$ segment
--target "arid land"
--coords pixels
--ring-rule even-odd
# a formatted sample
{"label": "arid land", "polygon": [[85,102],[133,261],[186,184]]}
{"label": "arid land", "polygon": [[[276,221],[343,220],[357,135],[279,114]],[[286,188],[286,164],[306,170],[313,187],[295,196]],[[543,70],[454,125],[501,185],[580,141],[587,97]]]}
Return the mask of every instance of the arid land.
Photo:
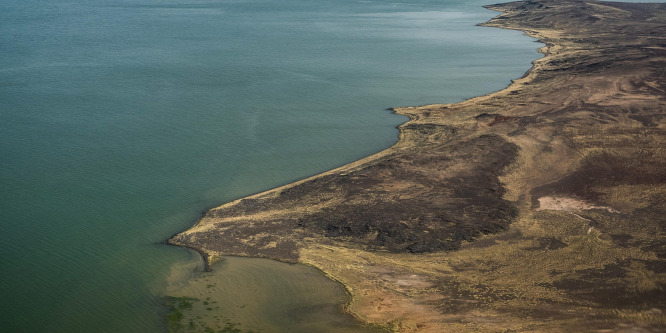
{"label": "arid land", "polygon": [[590,331],[609,332],[666,332],[666,50],[666,4],[643,4],[566,0],[535,0],[488,6],[502,13],[483,26],[521,30],[543,42],[544,57],[534,62],[531,70],[502,91],[454,104],[399,108],[394,110],[411,119],[400,127],[399,141],[391,148],[351,164],[311,178],[212,208],[194,227],[173,237],[169,242],[199,250],[208,261],[222,255],[256,256],[311,265],[345,285],[352,298],[346,309],[363,321],[401,332],[468,332],[521,331],[558,332]]}

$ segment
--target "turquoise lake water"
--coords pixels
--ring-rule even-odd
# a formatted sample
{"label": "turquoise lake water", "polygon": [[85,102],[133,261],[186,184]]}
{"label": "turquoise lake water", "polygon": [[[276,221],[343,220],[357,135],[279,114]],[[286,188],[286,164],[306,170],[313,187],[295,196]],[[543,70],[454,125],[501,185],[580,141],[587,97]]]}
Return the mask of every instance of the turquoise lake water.
{"label": "turquoise lake water", "polygon": [[0,0],[0,273],[0,332],[164,332],[162,300],[175,267],[189,267],[200,258],[191,251],[161,244],[167,237],[192,225],[204,210],[225,202],[328,170],[391,146],[397,139],[396,126],[406,120],[385,110],[390,107],[454,102],[500,89],[529,69],[540,45],[520,32],[474,26],[498,14],[480,7],[493,1],[471,0],[360,1],[342,0],[110,0],[88,1],[80,0],[22,1]]}

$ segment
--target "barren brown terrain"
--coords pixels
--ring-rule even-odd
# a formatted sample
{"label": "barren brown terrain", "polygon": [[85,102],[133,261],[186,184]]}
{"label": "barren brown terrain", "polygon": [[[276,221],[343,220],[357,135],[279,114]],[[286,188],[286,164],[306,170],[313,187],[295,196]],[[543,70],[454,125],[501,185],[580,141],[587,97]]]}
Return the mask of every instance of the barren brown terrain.
{"label": "barren brown terrain", "polygon": [[209,261],[220,255],[256,256],[312,265],[346,286],[352,298],[346,309],[363,321],[401,332],[475,332],[516,331],[561,332],[584,331],[615,332],[666,332],[666,105],[666,4],[638,4],[567,0],[530,0],[487,7],[503,13],[482,25],[521,30],[543,42],[544,57],[534,62],[531,70],[502,91],[454,104],[399,108],[394,111],[409,116],[411,120],[401,126],[398,144],[377,154],[329,172],[211,209],[194,227],[169,239],[170,243],[198,249]]}

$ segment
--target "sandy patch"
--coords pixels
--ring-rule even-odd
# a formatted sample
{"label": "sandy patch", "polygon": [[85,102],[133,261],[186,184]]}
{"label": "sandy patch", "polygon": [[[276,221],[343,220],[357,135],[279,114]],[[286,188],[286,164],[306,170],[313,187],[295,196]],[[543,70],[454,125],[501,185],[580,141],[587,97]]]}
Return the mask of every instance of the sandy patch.
{"label": "sandy patch", "polygon": [[551,210],[573,212],[573,211],[588,210],[597,209],[606,210],[612,213],[619,213],[610,207],[594,205],[581,200],[569,197],[547,196],[538,198],[539,204],[539,208],[536,210]]}

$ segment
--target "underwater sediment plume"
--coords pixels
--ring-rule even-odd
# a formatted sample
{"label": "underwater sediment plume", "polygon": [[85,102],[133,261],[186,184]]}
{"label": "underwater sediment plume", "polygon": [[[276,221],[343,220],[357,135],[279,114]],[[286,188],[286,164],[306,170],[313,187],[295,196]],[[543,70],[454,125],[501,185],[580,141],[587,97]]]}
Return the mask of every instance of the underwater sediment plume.
{"label": "underwater sediment plume", "polygon": [[471,332],[522,331],[557,332],[588,331],[623,332],[657,332],[666,330],[666,105],[666,3],[643,4],[581,0],[529,0],[486,7],[502,13],[482,25],[490,27],[521,30],[545,44],[532,69],[503,90],[459,103],[396,108],[396,112],[411,118],[400,128],[399,141],[387,150],[329,172],[219,206],[208,211],[195,226],[170,238],[169,243],[197,249],[209,262],[222,255],[253,256],[311,265],[343,284],[352,298],[346,310],[365,322],[399,332]]}

